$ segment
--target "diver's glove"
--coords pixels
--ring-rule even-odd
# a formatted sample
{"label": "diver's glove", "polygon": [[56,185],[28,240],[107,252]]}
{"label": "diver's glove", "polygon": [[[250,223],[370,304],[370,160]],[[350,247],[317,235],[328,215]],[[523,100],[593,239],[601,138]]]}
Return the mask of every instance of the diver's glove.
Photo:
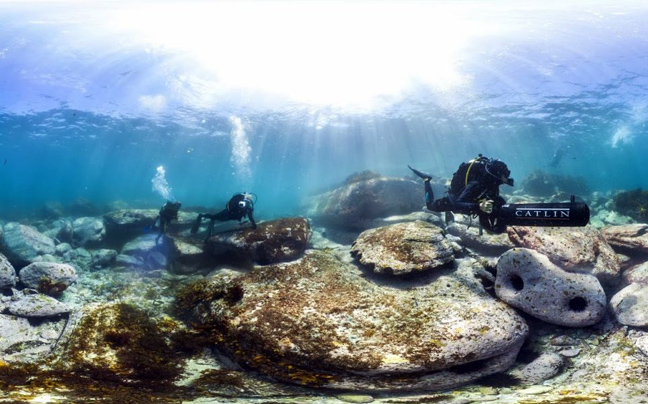
{"label": "diver's glove", "polygon": [[417,176],[421,178],[425,181],[430,181],[431,179],[431,175],[427,174],[424,173],[415,169],[408,165],[408,168],[414,172]]}
{"label": "diver's glove", "polygon": [[479,203],[479,209],[483,212],[487,214],[491,214],[493,211],[493,201],[491,200],[481,200]]}

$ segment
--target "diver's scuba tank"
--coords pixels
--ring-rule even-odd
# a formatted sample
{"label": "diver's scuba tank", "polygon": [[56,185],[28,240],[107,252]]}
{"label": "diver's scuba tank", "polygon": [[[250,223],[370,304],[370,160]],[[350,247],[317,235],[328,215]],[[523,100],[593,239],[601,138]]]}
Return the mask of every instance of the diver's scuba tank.
{"label": "diver's scuba tank", "polygon": [[570,202],[564,203],[543,203],[521,204],[503,204],[498,206],[496,201],[496,209],[489,215],[480,215],[480,223],[484,229],[492,233],[501,233],[505,231],[507,226],[536,226],[575,227],[585,226],[589,223],[590,215],[589,208],[585,202],[580,201],[576,201],[575,196],[571,196]]}

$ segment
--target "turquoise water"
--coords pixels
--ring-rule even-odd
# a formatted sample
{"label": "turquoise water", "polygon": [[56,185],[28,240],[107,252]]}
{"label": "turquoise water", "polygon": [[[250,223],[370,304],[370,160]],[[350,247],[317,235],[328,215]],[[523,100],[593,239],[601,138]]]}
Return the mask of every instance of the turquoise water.
{"label": "turquoise water", "polygon": [[[165,197],[152,186],[159,166],[172,195],[186,206],[221,207],[234,192],[249,190],[259,195],[256,214],[260,220],[299,213],[299,204],[306,196],[337,184],[356,171],[373,170],[386,175],[408,176],[407,164],[448,178],[460,163],[480,153],[506,161],[517,183],[535,169],[584,177],[592,190],[648,188],[648,177],[643,174],[648,148],[646,125],[648,118],[648,4],[639,1],[591,2],[337,2],[0,2],[0,208],[5,219],[36,214],[48,201],[69,205],[81,197],[100,207],[122,200],[134,207],[158,207]],[[564,153],[558,164],[550,165],[555,152]]]}

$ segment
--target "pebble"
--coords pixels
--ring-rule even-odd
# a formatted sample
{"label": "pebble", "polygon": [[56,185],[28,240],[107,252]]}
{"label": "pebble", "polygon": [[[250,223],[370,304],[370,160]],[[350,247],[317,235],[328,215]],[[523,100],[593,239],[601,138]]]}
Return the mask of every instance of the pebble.
{"label": "pebble", "polygon": [[565,349],[567,350],[562,350],[559,352],[558,353],[563,356],[569,358],[571,358],[575,357],[579,355],[581,351],[581,349]]}
{"label": "pebble", "polygon": [[350,403],[370,403],[374,401],[374,397],[367,395],[338,395],[337,398],[342,401]]}

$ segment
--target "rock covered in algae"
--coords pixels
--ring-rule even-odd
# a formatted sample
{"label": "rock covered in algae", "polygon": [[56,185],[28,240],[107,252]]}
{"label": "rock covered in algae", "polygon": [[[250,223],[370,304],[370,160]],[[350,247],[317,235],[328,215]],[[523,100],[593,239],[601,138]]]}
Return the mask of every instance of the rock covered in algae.
{"label": "rock covered in algae", "polygon": [[19,274],[20,280],[25,286],[35,289],[42,293],[53,296],[58,296],[77,280],[77,274],[75,268],[70,265],[66,264],[51,262],[35,262],[23,268],[22,268]]}
{"label": "rock covered in algae", "polygon": [[244,228],[217,234],[207,239],[207,249],[216,257],[240,259],[252,261],[263,265],[294,260],[300,257],[306,249],[312,233],[308,219],[300,217],[285,218],[259,223],[256,229]]}
{"label": "rock covered in algae", "polygon": [[153,319],[144,311],[126,303],[107,304],[87,306],[80,312],[76,314],[69,327],[72,331],[65,337],[64,350],[60,356],[59,366],[75,372],[80,372],[96,380],[115,381],[127,384],[148,386],[167,383],[177,378],[182,370],[182,363],[177,352],[172,346],[169,338],[171,334],[161,322]]}
{"label": "rock covered in algae", "polygon": [[595,276],[588,274],[568,273],[550,261],[548,257],[536,251],[523,248],[514,248],[501,255],[497,264],[497,272],[495,284],[495,292],[501,300],[535,317],[552,324],[562,325],[572,327],[582,327],[592,325],[600,321],[605,314],[606,302],[606,294]]}
{"label": "rock covered in algae", "polygon": [[454,260],[454,251],[451,244],[444,236],[442,229],[431,224],[419,220],[412,222],[400,223],[364,231],[352,245],[352,252],[363,265],[367,265],[373,268],[374,272],[381,273],[389,273],[398,275],[427,270],[447,264]]}
{"label": "rock covered in algae", "polygon": [[232,279],[213,278],[178,300],[193,312],[192,321],[200,324],[201,329],[220,334],[221,346],[237,361],[280,380],[307,385],[341,389],[386,390],[436,390],[464,384],[483,376],[506,370],[512,365],[528,331],[526,323],[513,309],[488,295],[466,266],[459,265],[459,269],[451,273],[438,274],[412,283],[379,284],[367,279],[357,267],[342,262],[326,252],[309,250],[302,259],[288,263],[258,267],[250,272]]}

